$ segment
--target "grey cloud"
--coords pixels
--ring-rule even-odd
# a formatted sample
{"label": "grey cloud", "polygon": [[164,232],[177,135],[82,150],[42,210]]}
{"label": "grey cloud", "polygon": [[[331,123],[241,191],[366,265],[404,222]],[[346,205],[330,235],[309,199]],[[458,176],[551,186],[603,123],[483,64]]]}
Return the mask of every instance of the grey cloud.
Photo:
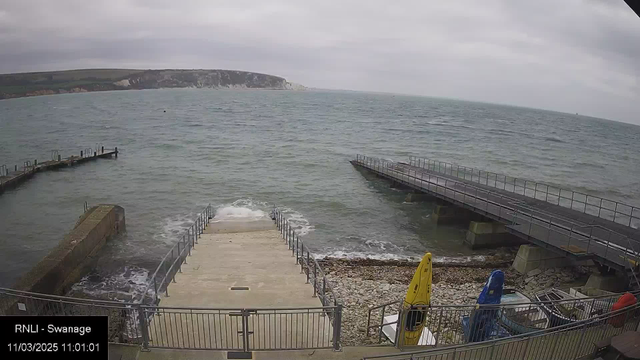
{"label": "grey cloud", "polygon": [[82,0],[30,1],[0,0],[0,72],[48,70],[84,67],[187,68],[229,68],[277,74],[308,86],[407,93],[461,98],[581,113],[640,124],[640,60],[640,19],[620,0],[513,1],[501,0],[440,2],[430,1],[313,1],[279,0],[264,1],[164,0],[115,0],[104,2]]}

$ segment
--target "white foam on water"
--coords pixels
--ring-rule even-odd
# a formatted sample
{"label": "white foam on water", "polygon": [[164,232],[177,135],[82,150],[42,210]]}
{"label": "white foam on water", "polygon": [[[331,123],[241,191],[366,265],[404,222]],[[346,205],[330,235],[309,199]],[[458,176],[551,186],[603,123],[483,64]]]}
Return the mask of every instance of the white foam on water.
{"label": "white foam on water", "polygon": [[253,200],[254,199],[239,199],[230,204],[225,204],[218,207],[215,212],[215,215],[212,221],[214,222],[231,221],[254,221],[270,219],[268,212],[269,205],[267,203]]}
{"label": "white foam on water", "polygon": [[309,220],[305,218],[303,214],[291,208],[287,207],[279,207],[279,209],[285,217],[287,219],[290,221],[290,225],[299,236],[304,236],[315,230],[314,226],[310,224]]}
{"label": "white foam on water", "polygon": [[384,253],[373,253],[358,251],[336,250],[314,256],[318,259],[329,258],[334,258],[351,260],[360,259],[388,260],[399,260],[420,261],[422,257],[416,256],[404,255],[400,254]]}
{"label": "white foam on water", "polygon": [[136,266],[126,266],[119,273],[111,274],[104,276],[93,274],[86,275],[77,283],[72,286],[71,291],[84,293],[94,298],[116,300],[132,300],[140,296],[146,289],[150,271]]}
{"label": "white foam on water", "polygon": [[184,234],[187,228],[188,228],[193,224],[196,214],[192,213],[184,215],[174,215],[163,220],[164,223],[161,228],[163,230],[156,234],[155,237],[156,238],[167,244],[173,245],[182,234]]}
{"label": "white foam on water", "polygon": [[373,239],[369,239],[364,242],[364,245],[371,249],[375,249],[381,251],[397,250],[401,250],[401,248],[394,244],[387,241],[377,240]]}
{"label": "white foam on water", "polygon": [[[419,262],[425,254],[419,255],[396,254],[388,253],[374,253],[358,251],[335,250],[327,253],[316,255],[316,259],[333,258],[350,260],[361,259],[369,259],[386,261],[387,260],[403,260]],[[442,256],[433,256],[433,263],[446,264],[463,264],[471,262],[481,262],[486,261],[486,255],[474,255],[470,256],[458,256],[454,257]]]}
{"label": "white foam on water", "polygon": [[462,264],[472,262],[482,262],[486,261],[486,255],[471,255],[469,256],[457,256],[453,257],[445,256],[437,256],[433,258],[433,263]]}
{"label": "white foam on water", "polygon": [[232,221],[254,221],[259,220],[268,219],[267,215],[264,211],[260,210],[253,210],[248,208],[231,206],[226,206],[217,209],[214,217],[213,222]]}
{"label": "white foam on water", "polygon": [[[274,208],[274,204],[256,200],[251,198],[237,200],[230,204],[223,204],[217,208],[213,222],[228,221],[253,221],[270,219],[271,212]],[[314,226],[299,212],[289,207],[278,207],[289,221],[291,226],[299,236],[304,236],[314,230]]]}

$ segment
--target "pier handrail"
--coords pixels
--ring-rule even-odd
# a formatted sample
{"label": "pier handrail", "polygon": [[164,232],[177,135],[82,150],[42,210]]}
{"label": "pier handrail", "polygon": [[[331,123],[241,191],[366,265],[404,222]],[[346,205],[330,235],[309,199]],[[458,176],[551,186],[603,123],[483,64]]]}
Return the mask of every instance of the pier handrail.
{"label": "pier handrail", "polygon": [[[373,158],[358,154],[356,158],[356,163],[369,166],[372,170],[380,172],[386,170],[394,173],[402,180],[406,177],[406,182],[415,185],[419,182],[421,187],[426,182],[429,188],[435,187],[437,192],[441,187],[445,194],[452,192],[457,202],[459,197],[463,198],[463,202],[469,200],[473,200],[473,207],[488,212],[490,206],[497,208],[497,216],[503,219],[511,219],[515,226],[518,213],[527,215],[529,219],[529,233],[531,229],[531,220],[542,221],[546,226],[549,235],[551,231],[569,237],[567,246],[571,245],[571,240],[588,241],[587,247],[591,246],[592,240],[602,246],[606,246],[605,256],[611,248],[613,252],[606,259],[615,263],[619,266],[625,267],[629,259],[629,250],[618,245],[611,244],[610,239],[613,234],[620,235],[607,228],[608,240],[601,239],[592,234],[585,234],[578,229],[586,226],[565,226],[561,224],[567,220],[549,214],[549,220],[539,216],[524,213],[516,208],[519,206],[517,199],[460,181],[432,174],[428,172],[417,172],[415,168],[400,168],[401,164],[377,158]],[[511,206],[492,201],[487,197],[481,197],[477,194],[482,194],[499,198]],[[622,251],[625,255],[622,260],[617,258],[615,251]],[[631,257],[638,261],[638,255],[632,251]],[[639,241],[625,236],[630,243]],[[551,218],[556,218],[555,224]],[[482,209],[476,206],[483,206]]]}
{"label": "pier handrail", "polygon": [[[410,165],[462,179],[471,181],[483,185],[533,198],[601,218],[633,228],[634,220],[640,222],[640,211],[639,207],[608,199],[532,180],[513,177],[507,175],[421,157],[410,156]],[[620,217],[629,221],[620,222]],[[522,188],[522,194],[517,190]],[[573,204],[582,205],[577,207]],[[629,212],[624,212],[625,208]],[[558,191],[549,191],[554,189]],[[593,211],[586,210],[593,209]]]}
{"label": "pier handrail", "polygon": [[316,258],[311,253],[308,246],[305,245],[296,232],[291,226],[289,221],[279,208],[274,208],[271,215],[283,237],[284,240],[292,254],[296,259],[296,264],[301,265],[301,273],[304,272],[307,278],[307,283],[313,282],[314,296],[318,296],[324,306],[335,306],[342,305],[342,302],[334,290],[334,286],[327,278],[322,268],[318,263]]}
{"label": "pier handrail", "polygon": [[[198,239],[214,215],[212,207],[210,203],[203,211],[196,216],[193,223],[183,234],[165,255],[161,260],[156,269],[149,279],[138,303],[149,304],[157,304],[159,301],[159,294],[164,292],[166,297],[169,295],[168,286],[171,281],[175,282],[175,274],[181,271],[181,265],[186,262],[187,256],[191,255],[191,251],[198,242]],[[151,296],[151,302],[147,301]]]}
{"label": "pier handrail", "polygon": [[[640,302],[632,306],[627,307],[589,319],[575,322],[552,328],[508,337],[438,348],[398,353],[364,357],[364,360],[374,359],[405,360],[419,359],[423,360],[448,359],[457,355],[462,359],[466,359],[468,355],[475,353],[474,360],[495,359],[499,354],[508,356],[504,358],[540,359],[547,358],[578,359],[590,354],[595,350],[597,341],[602,340],[626,331],[635,331],[638,324]],[[600,334],[591,333],[585,336],[588,329],[601,330]],[[559,353],[574,352],[567,357],[558,357]],[[538,341],[542,339],[536,346],[529,346],[533,342]],[[538,357],[531,357],[534,351],[538,351]],[[554,345],[546,346],[545,340],[549,341]],[[621,326],[609,326],[613,323]]]}

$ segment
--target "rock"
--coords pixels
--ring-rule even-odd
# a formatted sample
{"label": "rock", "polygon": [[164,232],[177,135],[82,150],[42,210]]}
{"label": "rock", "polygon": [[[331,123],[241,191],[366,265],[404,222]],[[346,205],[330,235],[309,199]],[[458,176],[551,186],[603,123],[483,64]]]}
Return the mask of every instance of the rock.
{"label": "rock", "polygon": [[528,275],[529,277],[538,275],[542,273],[542,270],[538,269],[534,269],[530,271],[527,273],[527,277]]}
{"label": "rock", "polygon": [[[387,265],[383,262],[371,260],[356,262],[323,260],[321,264],[334,289],[345,305],[343,315],[343,345],[348,346],[378,343],[377,329],[369,330],[371,337],[367,336],[366,326],[369,307],[403,299],[415,271],[416,262],[410,266],[392,262]],[[441,268],[434,267],[431,301],[432,305],[473,305],[492,269],[481,267],[463,267],[450,266]],[[554,284],[562,284],[558,279],[570,278],[571,281],[580,274],[578,270],[556,269],[552,271],[531,271],[532,275],[521,276],[511,269],[503,268],[505,275],[505,286],[514,287],[530,295]],[[371,324],[379,324],[383,310],[379,309],[372,312]],[[385,316],[397,313],[398,305],[386,306]],[[443,329],[447,328],[454,329],[451,324],[443,324]]]}
{"label": "rock", "polygon": [[550,275],[554,273],[555,273],[556,269],[555,271],[555,268],[551,268],[547,269],[544,273],[546,275]]}

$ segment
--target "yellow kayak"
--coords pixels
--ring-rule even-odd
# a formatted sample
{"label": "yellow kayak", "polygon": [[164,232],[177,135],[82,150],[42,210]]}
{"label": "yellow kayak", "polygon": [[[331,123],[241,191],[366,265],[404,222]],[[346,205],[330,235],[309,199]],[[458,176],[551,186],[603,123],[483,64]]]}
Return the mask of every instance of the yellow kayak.
{"label": "yellow kayak", "polygon": [[404,345],[417,345],[421,336],[425,324],[426,310],[422,308],[430,305],[430,301],[432,281],[432,254],[429,252],[424,255],[417,269],[409,286],[403,305],[404,309],[417,308],[423,310],[410,310],[403,322],[404,328]]}

